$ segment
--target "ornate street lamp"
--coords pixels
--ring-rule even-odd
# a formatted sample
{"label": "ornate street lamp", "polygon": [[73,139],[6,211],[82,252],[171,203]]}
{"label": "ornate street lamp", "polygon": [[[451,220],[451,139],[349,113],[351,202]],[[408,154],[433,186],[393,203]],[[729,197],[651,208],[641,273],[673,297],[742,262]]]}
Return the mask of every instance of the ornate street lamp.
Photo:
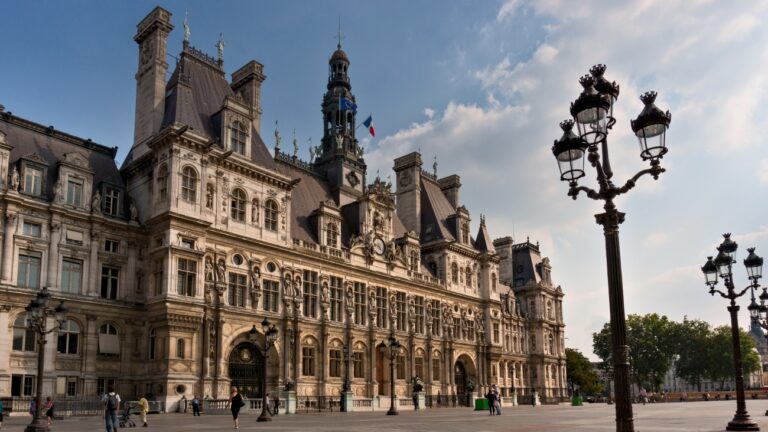
{"label": "ornate street lamp", "polygon": [[389,335],[387,346],[382,346],[381,349],[382,354],[388,358],[390,362],[390,381],[391,405],[387,415],[399,415],[396,404],[395,385],[395,361],[401,350],[401,344],[393,335]]}
{"label": "ornate street lamp", "polygon": [[[626,339],[626,329],[619,241],[619,226],[624,220],[625,213],[617,211],[613,199],[633,188],[640,177],[648,173],[655,179],[666,170],[660,166],[660,160],[667,151],[665,138],[671,119],[670,112],[663,112],[654,105],[656,92],[643,93],[641,99],[646,106],[638,117],[630,123],[641,145],[641,159],[650,161],[650,168],[638,172],[621,187],[615,186],[611,181],[613,174],[609,159],[607,137],[614,124],[613,109],[619,94],[619,85],[604,78],[605,65],[597,65],[590,69],[591,75],[584,75],[579,81],[583,88],[582,94],[571,104],[570,112],[573,118],[562,122],[563,136],[554,142],[552,150],[559,166],[561,180],[569,183],[568,195],[575,200],[581,191],[591,199],[604,201],[604,213],[595,215],[597,223],[603,226],[606,249],[611,328],[615,384],[616,416],[617,431],[626,432],[634,431],[630,389],[629,349]],[[585,156],[596,172],[598,190],[578,185],[577,181],[585,175],[584,164]],[[575,124],[578,135],[573,132]]]}
{"label": "ornate street lamp", "polygon": [[263,355],[263,376],[261,393],[262,391],[262,411],[256,421],[259,422],[271,421],[272,419],[267,409],[266,390],[268,353],[270,349],[276,342],[278,335],[278,329],[265,318],[261,323],[264,336],[264,342],[263,349],[258,346],[257,342],[259,334],[254,324],[252,328],[249,332],[249,339],[254,345],[256,349],[261,351]]}
{"label": "ornate street lamp", "polygon": [[[42,393],[44,370],[46,335],[60,328],[66,322],[68,310],[62,300],[53,310],[47,306],[51,295],[45,286],[41,290],[25,309],[27,313],[27,327],[35,332],[37,339],[38,358],[37,359],[36,405],[36,409],[32,422],[25,428],[25,432],[45,432],[49,431],[42,404]],[[57,324],[54,328],[46,329],[47,323],[47,317],[53,316]]]}
{"label": "ornate street lamp", "polygon": [[[745,294],[747,290],[758,288],[757,279],[761,276],[762,259],[754,254],[754,248],[750,249],[750,255],[745,261],[751,284],[742,290],[737,292],[733,282],[732,264],[736,262],[733,257],[738,247],[737,243],[730,239],[730,233],[725,233],[723,242],[717,248],[719,253],[715,259],[709,256],[701,271],[705,274],[705,283],[710,289],[709,293],[714,296],[716,292],[722,297],[730,300],[730,304],[727,309],[730,313],[731,321],[734,367],[737,398],[737,408],[733,419],[728,424],[725,430],[740,431],[759,431],[759,426],[752,421],[746,409],[743,381],[743,367],[741,357],[738,320],[737,314],[739,307],[734,300]],[[715,288],[718,282],[718,272],[726,288],[726,293]],[[750,314],[757,305],[750,305]]]}
{"label": "ornate street lamp", "polygon": [[[763,287],[760,296],[760,306],[754,305],[754,289],[753,292],[753,300],[749,308],[752,319],[760,325],[763,329],[768,330],[768,305],[765,304],[768,299],[768,287]],[[761,278],[762,272],[763,258],[755,254],[755,248],[748,248],[749,256],[743,261],[747,270],[748,277],[753,280],[753,285],[757,285],[757,279]],[[768,333],[766,333],[766,345],[768,348]],[[765,415],[768,416],[768,410],[766,410]],[[761,373],[763,366],[761,360]]]}

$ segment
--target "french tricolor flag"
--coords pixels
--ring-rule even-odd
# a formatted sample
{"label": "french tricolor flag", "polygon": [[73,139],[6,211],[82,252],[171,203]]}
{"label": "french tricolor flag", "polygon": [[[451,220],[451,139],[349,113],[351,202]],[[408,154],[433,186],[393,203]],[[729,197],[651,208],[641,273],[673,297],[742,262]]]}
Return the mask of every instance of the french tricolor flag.
{"label": "french tricolor flag", "polygon": [[372,116],[369,116],[363,123],[364,126],[368,129],[371,136],[375,137],[375,130],[372,124]]}

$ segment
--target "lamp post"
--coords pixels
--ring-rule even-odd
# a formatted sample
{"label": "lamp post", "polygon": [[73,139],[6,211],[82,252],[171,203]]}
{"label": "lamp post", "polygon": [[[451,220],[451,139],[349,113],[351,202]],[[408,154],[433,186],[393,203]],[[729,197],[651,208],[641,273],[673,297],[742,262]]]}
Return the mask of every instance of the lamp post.
{"label": "lamp post", "polygon": [[346,343],[343,347],[344,371],[345,374],[342,388],[341,407],[341,412],[347,412],[348,408],[346,405],[346,399],[344,393],[349,392],[351,388],[349,376],[349,358],[350,352],[349,347]]}
{"label": "lamp post", "polygon": [[[626,432],[634,431],[633,416],[630,394],[629,348],[626,339],[626,329],[619,241],[619,226],[624,220],[625,213],[617,211],[613,199],[633,188],[640,177],[648,173],[655,179],[666,170],[660,166],[660,160],[667,151],[665,138],[671,119],[671,113],[662,111],[654,105],[656,92],[646,92],[640,98],[645,106],[637,118],[631,122],[632,129],[639,141],[642,159],[650,162],[650,168],[641,170],[620,187],[614,185],[612,181],[613,174],[608,154],[607,135],[615,123],[613,108],[619,94],[619,85],[604,78],[605,65],[596,65],[590,69],[591,75],[585,75],[579,80],[584,90],[571,105],[570,112],[573,118],[559,123],[564,133],[560,139],[555,141],[552,150],[558,163],[562,180],[569,183],[568,195],[575,200],[581,191],[591,199],[604,201],[604,213],[595,215],[597,223],[603,226],[605,241],[612,341],[616,400],[616,421],[617,431]],[[598,190],[578,185],[578,180],[585,175],[584,166],[585,155],[596,172]],[[573,132],[574,123],[577,127],[578,135]]]}
{"label": "lamp post", "polygon": [[[38,351],[37,366],[36,395],[35,397],[36,405],[33,421],[25,428],[25,432],[45,432],[49,431],[46,419],[43,414],[42,399],[46,335],[60,328],[66,322],[68,310],[64,305],[62,300],[54,309],[48,307],[48,303],[51,295],[45,286],[41,290],[25,309],[27,313],[27,327],[34,331],[37,339],[37,347]],[[49,316],[54,316],[58,325],[50,329],[46,329],[46,321]]]}
{"label": "lamp post", "polygon": [[[733,257],[738,247],[737,243],[730,239],[730,233],[725,233],[723,242],[717,247],[718,253],[714,261],[710,255],[705,264],[701,269],[705,276],[705,283],[709,287],[711,296],[717,293],[722,297],[731,301],[727,309],[730,313],[731,323],[735,379],[737,398],[737,409],[733,418],[728,424],[725,430],[742,431],[759,431],[759,426],[752,421],[746,409],[743,380],[743,367],[741,359],[741,353],[737,312],[739,307],[734,300],[745,294],[747,290],[758,288],[757,279],[761,276],[762,266],[762,259],[754,255],[754,248],[750,249],[750,256],[744,261],[750,280],[751,284],[742,290],[737,292],[733,282],[732,265],[735,261]],[[727,291],[723,292],[715,288],[718,282],[718,274],[722,278]]]}
{"label": "lamp post", "polygon": [[249,338],[256,348],[262,352],[263,356],[263,376],[261,393],[262,391],[262,411],[256,421],[259,422],[271,421],[272,419],[267,410],[266,390],[267,372],[267,356],[270,349],[276,342],[278,335],[278,329],[265,318],[261,324],[263,329],[264,339],[263,349],[260,349],[257,343],[258,333],[255,324],[249,332]]}
{"label": "lamp post", "polygon": [[[768,299],[768,287],[763,287],[760,296],[760,305],[758,306],[754,300],[754,290],[752,296],[752,301],[749,307],[750,314],[755,321],[764,329],[768,330],[768,305],[765,304]],[[744,263],[748,270],[748,276],[753,280],[753,284],[757,289],[757,279],[761,278],[762,272],[763,258],[758,256],[754,252],[756,248],[748,248],[749,254]],[[761,385],[763,380],[763,362],[761,358]],[[766,340],[768,348],[768,333],[766,333]],[[764,415],[768,416],[768,409]]]}
{"label": "lamp post", "polygon": [[395,389],[395,360],[401,349],[401,343],[392,335],[390,335],[387,342],[387,345],[381,347],[382,354],[388,357],[390,364],[390,392],[391,406],[386,415],[399,415],[395,401],[396,400]]}

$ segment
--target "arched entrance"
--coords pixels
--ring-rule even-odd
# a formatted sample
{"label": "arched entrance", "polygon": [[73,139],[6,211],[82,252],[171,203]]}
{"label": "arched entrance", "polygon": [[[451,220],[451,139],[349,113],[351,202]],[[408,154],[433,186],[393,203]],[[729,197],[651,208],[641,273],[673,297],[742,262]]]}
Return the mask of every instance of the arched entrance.
{"label": "arched entrance", "polygon": [[228,366],[231,385],[237,387],[240,393],[249,398],[261,398],[261,387],[264,364],[264,358],[260,351],[252,344],[247,342],[243,342],[236,346],[232,351],[229,357]]}
{"label": "arched entrance", "polygon": [[465,405],[467,399],[466,395],[467,378],[466,374],[466,370],[464,366],[461,362],[456,362],[454,369],[454,378],[455,382],[458,401],[460,405]]}
{"label": "arched entrance", "polygon": [[471,403],[470,396],[475,389],[477,384],[476,375],[476,370],[472,358],[466,354],[462,354],[458,358],[454,365],[454,381],[458,403],[463,406],[467,406]]}
{"label": "arched entrance", "polygon": [[378,395],[382,396],[389,395],[390,386],[389,377],[389,365],[388,360],[385,359],[383,350],[387,347],[382,343],[375,348],[376,362],[376,378],[378,385]]}

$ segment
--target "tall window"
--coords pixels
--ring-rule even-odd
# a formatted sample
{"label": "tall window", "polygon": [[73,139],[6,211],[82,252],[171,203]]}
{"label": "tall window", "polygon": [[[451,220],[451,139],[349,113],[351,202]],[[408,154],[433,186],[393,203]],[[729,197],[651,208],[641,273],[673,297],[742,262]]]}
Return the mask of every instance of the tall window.
{"label": "tall window", "polygon": [[158,170],[157,181],[158,193],[160,198],[165,198],[167,195],[167,189],[168,167],[166,164],[162,164]]}
{"label": "tall window", "polygon": [[80,294],[82,281],[82,261],[65,257],[62,261],[62,269],[61,288],[63,292]]}
{"label": "tall window", "polygon": [[434,358],[433,356],[432,363],[432,377],[433,381],[441,381],[441,360],[439,356],[439,354],[436,354]]}
{"label": "tall window", "polygon": [[154,289],[154,295],[158,295],[162,294],[163,290],[164,270],[164,259],[159,259],[154,261],[153,281]]}
{"label": "tall window", "polygon": [[245,222],[246,200],[246,193],[241,189],[237,188],[232,191],[231,196],[231,218],[236,221],[241,222]]}
{"label": "tall window", "polygon": [[405,379],[405,356],[403,355],[398,355],[396,361],[396,379],[401,380]]}
{"label": "tall window", "polygon": [[546,304],[546,309],[547,319],[552,320],[554,319],[554,314],[552,301],[550,300],[548,300]]}
{"label": "tall window", "polygon": [[340,350],[330,350],[329,357],[330,358],[329,363],[329,377],[341,377],[342,354]]}
{"label": "tall window", "polygon": [[466,321],[467,339],[467,340],[472,341],[476,340],[475,339],[475,322],[471,319]]}
{"label": "tall window", "polygon": [[15,351],[34,352],[36,343],[35,338],[35,333],[33,330],[29,329],[27,325],[26,314],[20,314],[14,322],[13,329],[13,334],[12,349]]}
{"label": "tall window", "polygon": [[157,338],[155,329],[151,329],[149,333],[148,344],[148,355],[150,360],[154,360],[156,357],[156,340]]}
{"label": "tall window", "polygon": [[303,316],[315,318],[317,317],[317,306],[318,284],[318,276],[317,272],[305,270],[304,272],[303,293]]}
{"label": "tall window", "polygon": [[263,303],[262,302],[264,311],[278,312],[279,304],[278,305],[279,295],[279,282],[271,280],[264,280],[263,283],[264,296]]}
{"label": "tall window", "polygon": [[459,271],[457,263],[453,263],[451,267],[451,282],[455,284],[458,283],[459,277]]}
{"label": "tall window", "polygon": [[11,396],[34,396],[36,385],[35,387],[36,377],[33,375],[29,375],[13,374],[11,377]]}
{"label": "tall window", "polygon": [[182,338],[178,338],[176,344],[176,357],[180,359],[184,359],[185,357],[185,340]]}
{"label": "tall window", "polygon": [[415,375],[418,377],[423,379],[425,377],[424,372],[424,360],[422,356],[418,356],[414,358],[414,363]]}
{"label": "tall window", "polygon": [[102,267],[101,284],[101,297],[108,299],[117,299],[119,279],[119,269],[104,266]]}
{"label": "tall window", "polygon": [[548,342],[549,354],[553,355],[556,353],[555,350],[555,345],[554,338],[553,334],[550,333],[548,337]]}
{"label": "tall window", "polygon": [[304,346],[306,347],[302,347],[302,375],[307,376],[315,376],[315,347],[308,347]]}
{"label": "tall window", "polygon": [[19,253],[18,272],[18,276],[17,287],[37,289],[40,285],[41,255],[33,252],[23,251]]}
{"label": "tall window", "polygon": [[243,274],[229,273],[228,302],[230,306],[245,307],[245,299],[247,276]]}
{"label": "tall window", "polygon": [[499,323],[493,323],[493,342],[494,344],[498,344],[499,342]]}
{"label": "tall window", "polygon": [[420,296],[416,296],[414,300],[415,305],[414,309],[415,317],[415,332],[418,334],[424,334],[424,298]]}
{"label": "tall window", "polygon": [[492,273],[491,278],[491,283],[492,291],[495,292],[497,291],[497,277],[495,273]]}
{"label": "tall window", "polygon": [[376,287],[376,308],[377,310],[376,323],[379,328],[387,328],[388,318],[388,313],[387,292],[386,288],[382,287]]}
{"label": "tall window", "polygon": [[442,320],[441,319],[441,315],[440,300],[433,300],[432,317],[431,316],[432,322],[432,331],[435,336],[440,336],[440,332]]}
{"label": "tall window", "polygon": [[24,182],[23,191],[28,194],[37,196],[41,195],[42,184],[43,170],[39,168],[33,167],[29,165],[24,165]]}
{"label": "tall window", "polygon": [[239,121],[233,122],[230,130],[231,132],[231,150],[241,155],[245,155],[245,152],[247,140],[247,132],[245,126]]}
{"label": "tall window", "polygon": [[197,173],[194,168],[187,166],[182,169],[182,183],[181,185],[182,199],[188,201],[192,203],[196,203],[197,195],[197,189],[198,177]]}
{"label": "tall window", "polygon": [[410,252],[409,257],[409,266],[410,270],[415,272],[419,270],[419,252],[414,250]]}
{"label": "tall window", "polygon": [[329,247],[336,248],[338,247],[338,229],[336,223],[332,222],[328,222],[326,232],[327,240],[327,244]]}
{"label": "tall window", "polygon": [[119,340],[117,328],[110,324],[103,324],[99,330],[98,351],[99,355],[106,356],[115,356],[119,355]]}
{"label": "tall window", "polygon": [[469,237],[469,232],[470,228],[469,223],[463,223],[462,226],[462,242],[466,244],[470,244]]}
{"label": "tall window", "polygon": [[366,285],[363,283],[355,282],[354,287],[354,311],[355,313],[354,318],[355,324],[360,325],[365,325],[367,321],[366,318]]}
{"label": "tall window", "polygon": [[82,206],[83,186],[83,182],[80,180],[76,180],[70,179],[67,183],[67,204],[75,206]]}
{"label": "tall window", "polygon": [[57,352],[61,354],[69,354],[74,355],[78,354],[78,348],[80,328],[78,324],[71,320],[66,320],[59,330],[57,344]]}
{"label": "tall window", "polygon": [[114,188],[106,187],[104,197],[104,214],[112,216],[116,216],[119,214],[119,210],[120,194],[118,190]]}
{"label": "tall window", "polygon": [[37,238],[41,237],[41,233],[42,229],[41,224],[25,221],[23,222],[22,233],[23,235],[33,237],[37,237]]}
{"label": "tall window", "polygon": [[472,287],[472,272],[469,266],[467,266],[466,271],[465,279],[465,283],[467,287]]}
{"label": "tall window", "polygon": [[364,378],[364,353],[358,351],[353,353],[353,374],[354,378]]}
{"label": "tall window", "polygon": [[330,277],[330,319],[333,321],[339,322],[343,321],[343,294],[342,279],[338,277]]}
{"label": "tall window", "polygon": [[196,266],[197,262],[193,260],[178,258],[178,271],[177,290],[179,295],[194,297],[195,295],[196,281],[197,277]]}
{"label": "tall window", "polygon": [[457,317],[453,317],[453,338],[456,339],[460,339],[462,338],[461,327],[461,319]]}
{"label": "tall window", "polygon": [[265,226],[268,230],[277,232],[278,228],[278,206],[276,202],[272,200],[267,200],[265,204]]}
{"label": "tall window", "polygon": [[397,330],[402,331],[407,330],[406,303],[406,294],[403,292],[397,292],[395,297],[396,317],[396,326]]}

